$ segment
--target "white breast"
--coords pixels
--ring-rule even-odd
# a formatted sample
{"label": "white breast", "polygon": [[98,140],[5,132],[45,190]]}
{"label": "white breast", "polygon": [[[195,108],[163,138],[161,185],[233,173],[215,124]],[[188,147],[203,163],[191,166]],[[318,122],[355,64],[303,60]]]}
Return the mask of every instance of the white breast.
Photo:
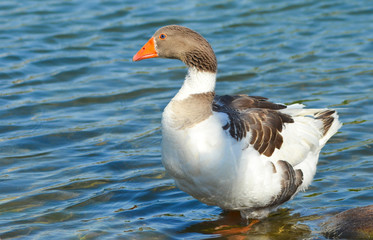
{"label": "white breast", "polygon": [[179,130],[174,129],[167,123],[167,119],[162,121],[163,134],[162,147],[162,161],[167,171],[175,180],[178,187],[199,200],[207,204],[213,205],[217,205],[225,209],[245,209],[249,207],[255,207],[258,203],[262,204],[270,201],[274,193],[280,192],[280,183],[278,174],[273,175],[273,168],[268,160],[261,160],[258,152],[251,147],[245,149],[245,141],[239,142],[229,136],[222,128],[222,119],[219,113],[214,113],[212,116],[199,124],[189,129]]}

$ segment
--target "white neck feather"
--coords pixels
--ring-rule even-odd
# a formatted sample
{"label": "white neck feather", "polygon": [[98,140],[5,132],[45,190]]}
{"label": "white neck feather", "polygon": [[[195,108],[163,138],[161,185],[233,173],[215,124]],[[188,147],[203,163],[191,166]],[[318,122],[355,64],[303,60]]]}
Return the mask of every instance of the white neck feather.
{"label": "white neck feather", "polygon": [[173,99],[176,100],[181,100],[185,99],[191,95],[192,94],[196,94],[209,92],[213,92],[215,89],[216,77],[216,73],[198,71],[197,69],[193,68],[189,68],[188,73],[181,88],[178,93],[177,93]]}

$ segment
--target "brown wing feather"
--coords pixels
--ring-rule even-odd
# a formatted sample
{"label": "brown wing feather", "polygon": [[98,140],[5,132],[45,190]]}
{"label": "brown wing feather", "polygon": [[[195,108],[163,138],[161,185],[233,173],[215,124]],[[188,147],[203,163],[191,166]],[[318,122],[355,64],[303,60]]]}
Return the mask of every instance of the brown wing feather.
{"label": "brown wing feather", "polygon": [[219,112],[223,112],[227,114],[230,120],[228,124],[222,127],[225,130],[229,130],[230,135],[238,141],[247,136],[247,132],[251,133],[250,143],[259,153],[269,157],[272,155],[276,148],[280,150],[283,140],[281,133],[284,123],[292,123],[293,119],[288,115],[277,110],[286,108],[287,106],[270,102],[264,97],[241,95],[231,96],[225,95],[223,96],[216,96],[213,103],[213,110]]}
{"label": "brown wing feather", "polygon": [[217,104],[221,103],[221,104],[230,106],[232,108],[237,110],[238,111],[243,111],[249,108],[260,108],[275,109],[277,110],[286,108],[286,106],[281,104],[271,103],[273,102],[268,101],[267,102],[268,98],[257,96],[251,96],[240,94],[242,95],[236,95],[232,96],[228,95],[218,96],[215,97],[215,101]]}
{"label": "brown wing feather", "polygon": [[[282,160],[278,160],[278,165],[281,169],[282,173],[281,186],[281,190],[279,194],[272,199],[272,201],[265,207],[274,207],[284,203],[285,202],[291,199],[297,192],[300,185],[302,184],[303,180],[303,172],[299,169],[295,170],[288,162]],[[278,171],[272,162],[273,170],[274,168],[274,173]]]}
{"label": "brown wing feather", "polygon": [[334,121],[334,119],[333,115],[335,112],[335,110],[325,110],[316,114],[316,119],[321,119],[323,122],[323,135],[325,135],[329,130]]}

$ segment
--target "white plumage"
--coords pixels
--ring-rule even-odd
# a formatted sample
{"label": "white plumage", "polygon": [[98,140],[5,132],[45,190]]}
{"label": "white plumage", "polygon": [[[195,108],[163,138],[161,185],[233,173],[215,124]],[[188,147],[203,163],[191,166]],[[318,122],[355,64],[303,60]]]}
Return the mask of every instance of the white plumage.
{"label": "white plumage", "polygon": [[202,202],[229,210],[239,210],[244,218],[264,218],[273,209],[292,198],[298,191],[307,189],[315,174],[320,151],[330,137],[334,135],[341,126],[336,111],[325,109],[305,109],[299,104],[287,106],[272,103],[261,97],[235,96],[213,97],[216,79],[216,58],[209,44],[197,33],[187,28],[179,26],[167,26],[158,30],[149,41],[134,57],[135,61],[153,57],[177,58],[181,60],[189,67],[188,73],[180,90],[164,110],[162,118],[162,162],[167,171],[175,180],[178,187]]}
{"label": "white plumage", "polygon": [[[323,122],[315,119],[314,115],[326,109],[303,109],[299,104],[292,108],[287,108],[280,111],[290,115],[294,119],[294,123],[285,124],[282,133],[284,141],[280,149],[276,149],[272,156],[268,157],[260,154],[252,145],[247,146],[251,137],[250,133],[240,141],[233,139],[226,130],[222,129],[228,119],[225,113],[216,112],[207,119],[188,129],[179,130],[172,127],[172,113],[168,106],[164,111],[162,121],[162,163],[175,180],[178,187],[202,202],[211,205],[216,205],[224,209],[242,210],[245,218],[264,218],[273,207],[256,211],[251,209],[260,208],[270,202],[274,196],[278,195],[281,190],[281,184],[282,172],[273,173],[273,168],[270,162],[280,169],[277,165],[277,160],[285,160],[291,164],[294,169],[300,169],[303,173],[303,182],[297,191],[304,190],[310,185],[316,172],[316,167],[320,151],[330,137],[335,134],[341,125],[335,112],[333,115],[334,121],[329,130],[327,135],[323,135]],[[189,93],[184,87],[195,77],[190,71],[181,90],[184,99],[193,94],[193,88],[189,88]],[[202,81],[213,81],[210,77]],[[202,89],[197,87],[198,91]]]}

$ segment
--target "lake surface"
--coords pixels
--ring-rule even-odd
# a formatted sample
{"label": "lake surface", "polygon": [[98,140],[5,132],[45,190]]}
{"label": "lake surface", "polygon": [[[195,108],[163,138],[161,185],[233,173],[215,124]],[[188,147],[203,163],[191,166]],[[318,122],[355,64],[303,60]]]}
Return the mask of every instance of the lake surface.
{"label": "lake surface", "polygon": [[220,237],[214,229],[222,225],[243,226],[239,216],[225,213],[217,207],[204,205],[176,188],[161,164],[161,137],[160,122],[163,109],[182,84],[186,70],[181,62],[167,59],[152,59],[134,63],[132,57],[159,27],[170,24],[185,25],[201,33],[211,44],[216,52],[219,65],[217,94],[249,94],[269,97],[273,102],[302,103],[311,108],[328,107],[337,109],[344,125],[323,149],[314,182],[307,191],[299,194],[246,234],[229,237],[235,239],[323,239],[319,224],[333,214],[350,208],[373,204],[373,6],[370,0],[350,1],[345,0],[253,1],[178,1],[156,0],[151,1],[101,0],[80,1],[76,0],[46,0],[10,1],[2,0],[0,6],[0,239],[203,239]]}

